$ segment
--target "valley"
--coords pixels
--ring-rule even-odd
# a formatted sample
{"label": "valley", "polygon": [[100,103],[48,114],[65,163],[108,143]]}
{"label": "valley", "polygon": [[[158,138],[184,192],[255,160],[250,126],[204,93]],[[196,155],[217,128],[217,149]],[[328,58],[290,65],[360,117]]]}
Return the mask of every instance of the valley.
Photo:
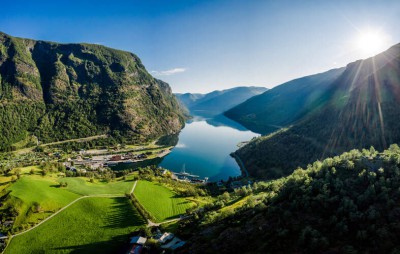
{"label": "valley", "polygon": [[88,254],[161,254],[302,253],[349,254],[400,253],[400,33],[398,28],[399,1],[316,1],[307,3],[299,1],[147,1],[97,2],[60,0],[39,2],[4,1],[1,6],[4,13],[0,17],[0,254]]}

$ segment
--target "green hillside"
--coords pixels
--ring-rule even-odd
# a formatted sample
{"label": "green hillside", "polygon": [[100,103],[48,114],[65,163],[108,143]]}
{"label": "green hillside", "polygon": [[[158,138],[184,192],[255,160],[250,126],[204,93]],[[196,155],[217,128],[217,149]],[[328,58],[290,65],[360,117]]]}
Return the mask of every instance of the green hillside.
{"label": "green hillside", "polygon": [[400,124],[398,120],[400,115],[400,44],[374,57],[349,64],[344,71],[332,84],[326,104],[311,115],[304,117],[291,127],[277,132],[271,135],[261,137],[251,142],[236,152],[241,157],[251,174],[262,177],[275,178],[290,174],[297,166],[304,166],[315,160],[339,154],[347,150],[355,148],[359,149],[373,146],[379,149],[387,148],[388,144],[395,143],[400,143]]}
{"label": "green hillside", "polygon": [[108,133],[118,138],[124,137],[132,141],[178,132],[183,127],[183,117],[178,103],[172,93],[168,84],[155,79],[148,73],[138,57],[131,53],[113,49],[98,45],[84,44],[62,44],[18,38],[0,32],[0,141],[0,150],[11,150],[14,143],[23,140],[29,135],[33,134],[42,142],[56,141]]}
{"label": "green hillside", "polygon": [[127,243],[132,232],[143,226],[145,222],[129,202],[129,200],[123,197],[112,198],[100,197],[93,197],[80,200],[63,211],[55,217],[46,222],[42,225],[30,231],[19,236],[14,237],[4,253],[92,253],[121,253],[127,249]]}
{"label": "green hillside", "polygon": [[255,96],[225,112],[226,116],[238,122],[252,131],[264,134],[272,132],[283,127],[291,124],[324,105],[327,101],[331,87],[333,81],[343,73],[344,68],[335,69],[322,73],[293,80],[273,88],[259,95]]}
{"label": "green hillside", "polygon": [[[400,172],[400,147],[393,145],[381,154],[372,149],[360,151],[353,150],[336,157],[314,162],[305,169],[298,169],[288,177],[268,182],[257,182],[248,191],[247,201],[225,217],[223,208],[218,212],[212,211],[204,213],[199,212],[191,224],[187,224],[182,232],[186,232],[191,247],[181,253],[212,253],[216,250],[220,253],[395,253],[399,252],[400,228]],[[215,218],[210,224],[210,218]]]}

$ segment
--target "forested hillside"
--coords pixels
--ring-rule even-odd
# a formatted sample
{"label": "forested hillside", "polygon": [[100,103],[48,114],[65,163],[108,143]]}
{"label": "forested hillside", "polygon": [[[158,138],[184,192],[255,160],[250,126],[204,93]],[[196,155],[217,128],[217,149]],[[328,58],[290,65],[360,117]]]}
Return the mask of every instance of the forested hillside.
{"label": "forested hillside", "polygon": [[377,56],[349,64],[344,71],[332,84],[326,104],[311,115],[303,118],[291,127],[279,131],[273,134],[256,139],[237,151],[252,175],[270,178],[275,178],[290,174],[297,166],[304,166],[315,160],[339,154],[347,150],[355,148],[359,149],[373,146],[379,149],[387,148],[388,144],[395,143],[400,143],[400,95],[400,43]]}
{"label": "forested hillside", "polygon": [[[298,169],[287,177],[267,182],[258,182],[240,192],[245,202],[230,213],[223,205],[230,206],[229,195],[222,195],[214,206],[197,211],[191,223],[187,223],[181,230],[186,233],[190,243],[189,253],[214,253],[216,249],[220,253],[397,253],[400,249],[400,149],[398,145],[393,145],[387,150],[379,154],[374,148],[350,151],[338,156],[315,162],[304,169]],[[214,209],[223,206],[218,211]]]}
{"label": "forested hillside", "polygon": [[29,135],[34,134],[42,142],[70,139],[108,133],[120,138],[124,137],[133,141],[161,135],[179,132],[183,125],[183,119],[181,110],[167,83],[155,79],[148,73],[138,57],[131,53],[113,49],[98,45],[82,44],[61,44],[49,42],[17,38],[1,33],[0,35],[0,150],[11,150],[14,143],[23,140]]}
{"label": "forested hillside", "polygon": [[255,96],[225,112],[226,116],[238,122],[252,131],[264,134],[267,134],[289,125],[320,108],[328,101],[332,83],[336,79],[343,73],[344,68],[335,69],[322,73],[293,80],[273,88],[259,95]]}

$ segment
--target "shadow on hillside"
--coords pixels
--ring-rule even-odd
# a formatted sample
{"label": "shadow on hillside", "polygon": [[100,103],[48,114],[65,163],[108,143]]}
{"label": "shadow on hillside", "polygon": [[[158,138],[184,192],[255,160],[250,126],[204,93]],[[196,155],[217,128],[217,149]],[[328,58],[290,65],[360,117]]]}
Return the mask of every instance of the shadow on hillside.
{"label": "shadow on hillside", "polygon": [[[112,198],[113,202],[111,206],[112,212],[106,214],[106,224],[100,227],[104,230],[109,230],[126,228],[139,227],[146,224],[146,223],[130,203],[130,201],[124,197],[115,197],[117,198]],[[119,254],[126,253],[128,249],[129,245],[129,237],[131,237],[133,232],[129,233],[112,237],[112,239],[108,241],[101,241],[88,244],[66,246],[57,248],[53,248],[54,251],[65,252],[76,254],[85,253],[94,253],[98,254],[113,253]]]}
{"label": "shadow on hillside", "polygon": [[107,214],[106,217],[107,224],[101,228],[108,229],[126,228],[141,225],[146,223],[139,214],[133,207],[129,200],[124,197],[119,197],[117,198],[113,198],[113,203],[111,206],[112,212]]}
{"label": "shadow on hillside", "polygon": [[66,246],[58,248],[51,249],[56,252],[67,252],[73,254],[87,254],[87,253],[106,254],[112,253],[119,254],[125,254],[129,247],[129,239],[131,235],[125,234],[126,235],[121,235],[113,237],[108,241],[101,241],[88,244]]}

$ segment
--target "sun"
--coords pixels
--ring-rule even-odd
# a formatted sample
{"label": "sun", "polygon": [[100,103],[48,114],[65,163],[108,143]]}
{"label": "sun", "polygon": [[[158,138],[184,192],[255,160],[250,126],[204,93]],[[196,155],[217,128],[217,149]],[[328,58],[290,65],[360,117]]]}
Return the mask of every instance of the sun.
{"label": "sun", "polygon": [[385,50],[387,46],[387,37],[384,33],[380,31],[366,30],[367,31],[362,31],[360,32],[356,41],[356,48],[361,51],[365,54],[372,55],[377,54]]}

